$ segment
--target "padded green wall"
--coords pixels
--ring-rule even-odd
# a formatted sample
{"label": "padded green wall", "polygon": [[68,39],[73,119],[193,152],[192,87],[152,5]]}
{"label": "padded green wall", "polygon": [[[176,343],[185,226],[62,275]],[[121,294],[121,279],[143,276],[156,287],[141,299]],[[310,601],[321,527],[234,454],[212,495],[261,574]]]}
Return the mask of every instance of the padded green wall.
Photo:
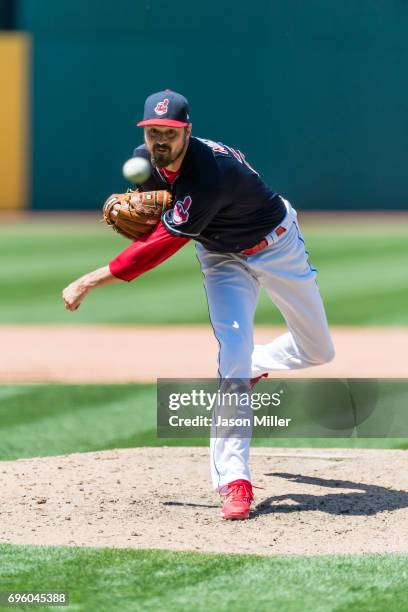
{"label": "padded green wall", "polygon": [[133,125],[141,114],[146,95],[167,87],[185,94],[190,99],[194,134],[238,146],[271,186],[285,195],[300,209],[408,209],[407,189],[408,97],[408,2],[401,0],[224,0],[204,2],[149,0],[19,0],[18,27],[33,31],[33,207],[38,208],[88,209],[99,207],[106,195],[126,187],[120,173],[121,164],[142,139],[141,130]]}

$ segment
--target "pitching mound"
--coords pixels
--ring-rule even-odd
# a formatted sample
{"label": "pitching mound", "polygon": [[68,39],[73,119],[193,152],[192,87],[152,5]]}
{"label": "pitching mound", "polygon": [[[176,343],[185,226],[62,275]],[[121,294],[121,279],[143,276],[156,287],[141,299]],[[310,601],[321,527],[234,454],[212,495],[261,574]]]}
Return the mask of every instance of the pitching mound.
{"label": "pitching mound", "polygon": [[0,529],[0,541],[4,543],[152,548],[257,554],[296,553],[303,554],[408,552],[408,481],[407,460],[405,451],[374,450],[253,449],[251,462],[254,482],[264,489],[256,489],[256,502],[251,521],[227,522],[219,519],[219,497],[209,489],[208,450],[199,448],[139,448],[4,462],[0,464],[0,485],[2,493]]}

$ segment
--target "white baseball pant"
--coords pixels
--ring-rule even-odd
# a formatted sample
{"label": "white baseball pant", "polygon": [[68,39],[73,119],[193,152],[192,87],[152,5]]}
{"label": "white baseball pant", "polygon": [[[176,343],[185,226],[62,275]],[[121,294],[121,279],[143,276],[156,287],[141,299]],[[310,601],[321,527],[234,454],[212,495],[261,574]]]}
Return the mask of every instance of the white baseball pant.
{"label": "white baseball pant", "polygon": [[[279,236],[274,231],[267,235],[269,246],[251,256],[231,253],[220,253],[209,251],[200,243],[196,243],[196,249],[204,279],[210,318],[215,336],[219,344],[218,373],[220,378],[251,378],[267,372],[303,368],[325,363],[334,358],[334,349],[321,296],[316,281],[316,270],[310,265],[303,238],[299,229],[296,210],[285,200],[287,215],[281,224],[287,231]],[[250,438],[219,438],[212,431],[210,447],[211,473],[214,488],[218,489],[236,479],[251,480],[248,463]],[[288,331],[266,345],[254,345],[253,336],[254,315],[261,287],[265,288],[271,299],[284,317]]]}

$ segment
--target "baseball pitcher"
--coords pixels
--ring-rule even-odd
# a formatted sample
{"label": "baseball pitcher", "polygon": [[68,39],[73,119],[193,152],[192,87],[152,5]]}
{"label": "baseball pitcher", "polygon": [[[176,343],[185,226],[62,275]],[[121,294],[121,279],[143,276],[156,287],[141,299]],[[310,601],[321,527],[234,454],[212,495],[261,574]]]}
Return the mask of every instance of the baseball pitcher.
{"label": "baseball pitcher", "polygon": [[[76,310],[90,290],[115,282],[131,281],[164,261],[193,238],[203,275],[211,324],[219,345],[218,374],[221,379],[242,379],[250,381],[251,387],[262,377],[273,371],[303,368],[326,363],[334,357],[334,350],[320,293],[316,283],[316,270],[310,265],[295,209],[287,200],[267,186],[240,151],[222,143],[193,136],[187,100],[180,94],[167,90],[150,95],[146,100],[143,120],[137,124],[144,128],[144,144],[135,149],[134,157],[147,159],[153,167],[150,176],[132,193],[110,195],[104,206],[104,216],[107,223],[133,241],[106,266],[82,276],[63,290],[63,299],[67,310]],[[244,519],[249,517],[253,493],[248,463],[250,438],[217,437],[213,432],[210,446],[211,470],[213,485],[223,498],[221,516],[225,519]],[[253,323],[259,292],[263,286],[287,323],[287,332],[267,344],[253,346]]]}

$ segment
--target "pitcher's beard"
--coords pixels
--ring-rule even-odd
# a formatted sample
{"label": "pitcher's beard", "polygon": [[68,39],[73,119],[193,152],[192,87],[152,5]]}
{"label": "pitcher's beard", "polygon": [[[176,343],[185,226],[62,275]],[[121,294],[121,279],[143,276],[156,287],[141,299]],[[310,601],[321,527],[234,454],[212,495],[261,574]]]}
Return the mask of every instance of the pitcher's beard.
{"label": "pitcher's beard", "polygon": [[176,160],[173,160],[171,155],[171,151],[165,153],[161,153],[153,151],[151,157],[152,164],[160,168],[163,168],[167,166]]}
{"label": "pitcher's beard", "polygon": [[153,147],[151,155],[151,163],[159,168],[163,168],[173,163],[184,153],[186,148],[187,138],[186,134],[184,134],[184,138],[183,145],[180,150],[176,153],[172,155],[171,149],[167,150],[166,152],[160,153]]}

